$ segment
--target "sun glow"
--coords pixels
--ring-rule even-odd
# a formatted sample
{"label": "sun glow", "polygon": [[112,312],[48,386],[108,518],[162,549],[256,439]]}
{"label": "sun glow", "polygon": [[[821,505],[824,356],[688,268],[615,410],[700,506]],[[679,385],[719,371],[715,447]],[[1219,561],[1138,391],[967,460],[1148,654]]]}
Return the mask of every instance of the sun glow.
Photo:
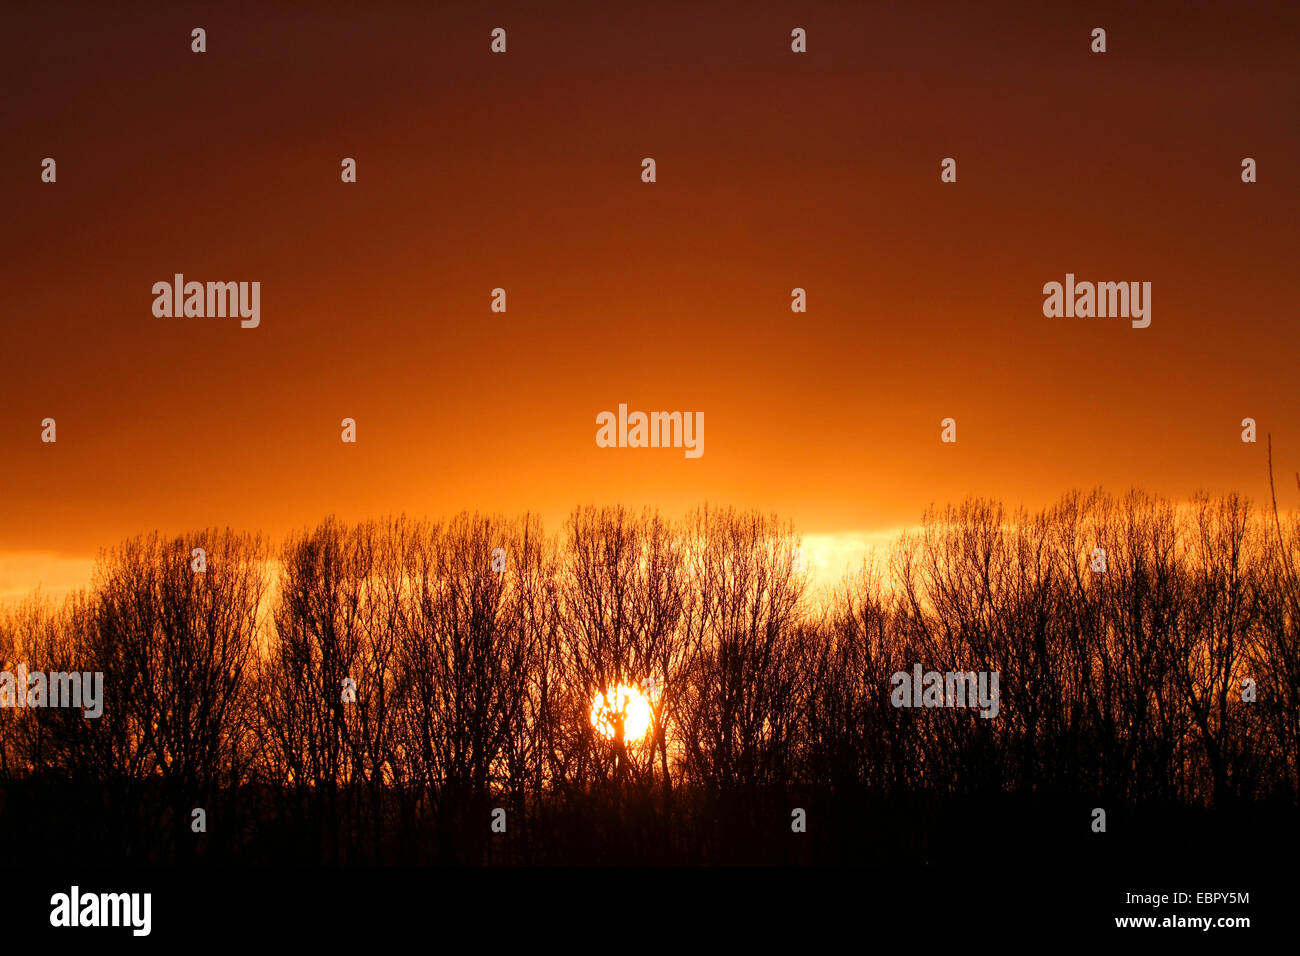
{"label": "sun glow", "polygon": [[598,691],[593,704],[590,719],[593,727],[606,738],[612,740],[616,738],[618,722],[622,720],[623,738],[627,743],[641,740],[648,732],[651,720],[650,700],[637,688],[621,684],[607,694]]}

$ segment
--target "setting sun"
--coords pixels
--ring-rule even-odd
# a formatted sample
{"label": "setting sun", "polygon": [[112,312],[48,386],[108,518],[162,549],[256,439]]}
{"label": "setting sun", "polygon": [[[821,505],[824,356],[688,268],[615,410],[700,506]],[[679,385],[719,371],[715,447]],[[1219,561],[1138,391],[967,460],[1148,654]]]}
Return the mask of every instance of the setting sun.
{"label": "setting sun", "polygon": [[606,738],[612,740],[616,738],[618,720],[622,720],[624,741],[638,741],[644,737],[649,729],[651,714],[649,701],[641,691],[634,687],[621,684],[607,695],[598,691],[593,704],[590,719],[594,728]]}

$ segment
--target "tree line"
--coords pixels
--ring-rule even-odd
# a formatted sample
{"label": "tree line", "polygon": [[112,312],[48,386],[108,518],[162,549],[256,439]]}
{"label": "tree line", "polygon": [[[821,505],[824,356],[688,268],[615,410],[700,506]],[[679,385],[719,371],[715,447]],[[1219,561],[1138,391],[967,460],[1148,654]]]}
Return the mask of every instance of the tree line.
{"label": "tree line", "polygon": [[[331,517],[274,547],[262,536],[223,529],[132,538],[102,553],[89,586],[56,603],[35,595],[0,614],[0,669],[104,672],[104,715],[88,720],[76,709],[0,709],[0,835],[17,846],[63,847],[79,860],[163,862],[200,859],[329,863],[528,862],[808,862],[904,855],[930,859],[976,807],[1010,815],[1150,807],[1166,814],[1274,810],[1294,818],[1300,792],[1300,591],[1295,584],[1300,522],[1232,495],[1175,503],[1135,491],[1123,496],[1074,492],[1034,513],[979,499],[927,512],[919,526],[832,587],[814,590],[801,566],[799,533],[774,515],[704,507],[679,520],[620,507],[576,509],[556,536],[536,518],[462,514],[442,522],[399,517],[348,524]],[[964,709],[891,707],[890,676],[920,663],[928,670],[998,671],[1002,700],[995,720]],[[623,686],[648,689],[649,729],[633,740],[620,713],[603,730],[591,720],[595,694]],[[804,840],[789,825],[795,806],[810,815]],[[206,570],[194,571],[194,549],[206,551]]]}

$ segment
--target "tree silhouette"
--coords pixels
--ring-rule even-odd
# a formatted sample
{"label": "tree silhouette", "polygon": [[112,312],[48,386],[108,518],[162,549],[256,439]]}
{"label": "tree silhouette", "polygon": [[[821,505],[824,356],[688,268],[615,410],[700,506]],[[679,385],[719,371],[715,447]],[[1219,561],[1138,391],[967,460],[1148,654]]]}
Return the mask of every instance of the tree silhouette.
{"label": "tree silhouette", "polygon": [[[330,517],[271,551],[262,539],[228,530],[134,538],[102,554],[89,587],[55,603],[37,594],[0,614],[2,669],[103,672],[103,717],[63,708],[0,709],[0,836],[24,846],[32,817],[70,820],[57,838],[77,859],[307,861],[334,863],[863,860],[901,852],[930,859],[974,808],[990,808],[1011,832],[1021,806],[1054,819],[1080,805],[1216,814],[1241,826],[1281,808],[1293,821],[1300,791],[1298,520],[1231,494],[1174,503],[1134,491],[1121,497],[1073,492],[1038,513],[977,499],[930,511],[881,558],[819,592],[798,567],[796,529],[761,513],[700,508],[679,521],[623,508],[577,508],[559,536],[547,536],[537,519],[460,514],[442,523],[399,518],[348,524]],[[985,719],[973,707],[901,708],[890,705],[891,675],[920,665],[927,671],[999,674],[999,715]],[[646,733],[634,735],[618,707],[591,718],[597,694],[619,701],[622,687],[647,702]],[[789,817],[796,805],[818,815],[819,827],[791,843]],[[187,826],[196,806],[222,823],[203,835]],[[907,824],[890,834],[864,821],[874,813]],[[496,807],[509,813],[505,833],[488,829]],[[194,570],[191,553],[205,548],[207,570]]]}

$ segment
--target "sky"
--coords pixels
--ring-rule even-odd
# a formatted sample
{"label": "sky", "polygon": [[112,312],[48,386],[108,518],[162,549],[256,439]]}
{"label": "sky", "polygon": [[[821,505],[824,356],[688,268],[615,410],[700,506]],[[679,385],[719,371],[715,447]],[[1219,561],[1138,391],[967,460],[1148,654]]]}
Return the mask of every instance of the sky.
{"label": "sky", "polygon": [[[918,520],[926,507],[977,495],[1040,508],[1072,488],[1142,489],[1180,499],[1202,490],[1267,495],[1266,433],[1281,474],[1300,470],[1300,398],[1295,387],[1300,199],[1297,183],[1300,6],[1280,3],[1000,4],[724,3],[325,4],[312,13],[245,4],[8,5],[0,14],[0,103],[5,227],[0,233],[0,596],[77,586],[98,549],[138,533],[230,525],[279,537],[324,518],[534,511],[555,531],[575,505],[624,504],[678,514],[704,502],[789,517],[834,563]],[[1081,280],[1151,282],[1151,323],[1043,316],[1043,285],[1069,273]],[[596,415],[628,408],[704,412],[704,453],[596,446]],[[260,326],[228,318],[154,316],[152,286],[182,272],[191,281],[260,281]],[[1258,422],[1259,442],[1241,442],[1242,418]],[[1094,27],[1107,29],[1107,53],[1090,52]],[[1241,182],[1242,158],[1256,159],[1258,182]],[[357,182],[340,181],[342,158],[357,160]],[[507,53],[490,52],[493,28],[506,29]],[[207,52],[191,53],[192,28],[206,29]],[[793,28],[807,30],[807,53],[790,51]],[[957,182],[939,181],[943,158],[956,159]],[[41,182],[42,158],[57,160],[57,182]],[[807,313],[791,312],[793,288],[806,289]],[[40,441],[45,417],[57,420],[57,442]],[[946,417],[957,421],[957,442],[939,441]],[[656,182],[642,182],[642,158],[656,159]],[[489,310],[496,287],[506,289],[507,312]],[[339,440],[350,416],[358,441]]]}

